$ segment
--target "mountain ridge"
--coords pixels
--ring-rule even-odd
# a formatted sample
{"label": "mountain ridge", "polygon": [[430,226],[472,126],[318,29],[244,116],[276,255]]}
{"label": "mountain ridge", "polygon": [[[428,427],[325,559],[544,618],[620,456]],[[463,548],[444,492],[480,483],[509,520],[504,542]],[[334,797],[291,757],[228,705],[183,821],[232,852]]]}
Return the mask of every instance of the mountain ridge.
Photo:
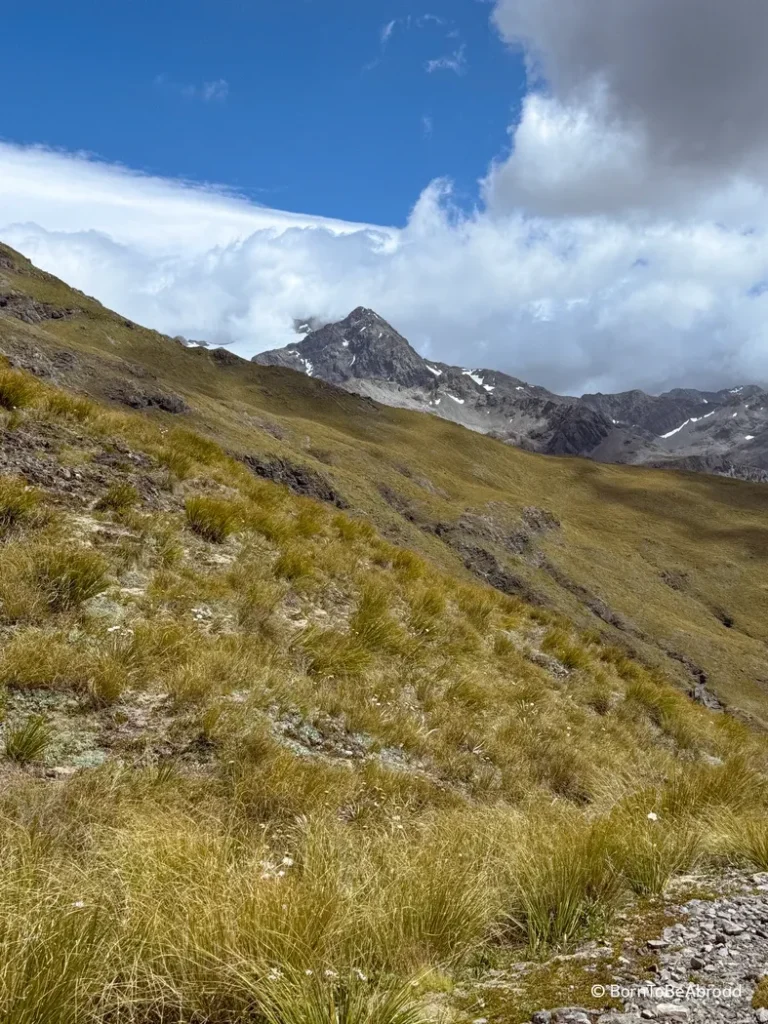
{"label": "mountain ridge", "polygon": [[579,455],[601,461],[705,471],[760,482],[768,482],[768,392],[754,384],[710,392],[678,387],[654,397],[638,389],[612,394],[559,395],[506,373],[492,369],[460,367],[422,357],[400,333],[373,310],[359,306],[341,321],[315,326],[308,320],[295,324],[303,339],[283,348],[259,353],[252,360],[260,365],[277,365],[313,376],[390,405],[431,413],[528,450],[557,455]]}

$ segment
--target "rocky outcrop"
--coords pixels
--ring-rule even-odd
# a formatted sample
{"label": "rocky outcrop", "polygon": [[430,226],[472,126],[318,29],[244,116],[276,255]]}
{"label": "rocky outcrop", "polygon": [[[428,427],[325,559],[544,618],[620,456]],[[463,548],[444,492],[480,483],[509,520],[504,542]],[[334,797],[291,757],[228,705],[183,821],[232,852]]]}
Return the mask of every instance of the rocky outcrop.
{"label": "rocky outcrop", "polygon": [[40,302],[24,294],[13,292],[0,294],[0,313],[5,313],[30,324],[38,324],[48,320],[57,320],[70,318],[80,312],[75,308],[61,308],[44,302]]}

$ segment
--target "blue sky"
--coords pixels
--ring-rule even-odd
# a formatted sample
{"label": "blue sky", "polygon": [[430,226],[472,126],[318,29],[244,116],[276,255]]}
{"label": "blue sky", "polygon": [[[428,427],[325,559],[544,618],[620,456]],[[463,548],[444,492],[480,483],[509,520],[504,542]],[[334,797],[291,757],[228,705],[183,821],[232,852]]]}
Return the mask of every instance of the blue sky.
{"label": "blue sky", "polygon": [[562,392],[733,386],[768,379],[768,225],[767,4],[744,0],[347,0],[18,0],[3,9],[0,78],[0,237],[41,266],[132,319],[162,331],[226,345],[244,356],[290,343],[294,317],[341,318],[359,304],[376,309],[428,357],[460,365],[493,367]]}
{"label": "blue sky", "polygon": [[429,180],[446,175],[454,181],[457,201],[468,208],[477,200],[477,181],[508,144],[507,128],[516,116],[524,89],[522,57],[509,51],[489,22],[492,6],[478,0],[436,0],[432,5],[408,0],[130,0],[30,0],[3,10],[3,36],[17,42],[5,48],[0,66],[0,89],[6,100],[0,112],[0,136],[7,141],[84,151],[152,174],[227,185],[268,206],[350,220],[399,225]]}

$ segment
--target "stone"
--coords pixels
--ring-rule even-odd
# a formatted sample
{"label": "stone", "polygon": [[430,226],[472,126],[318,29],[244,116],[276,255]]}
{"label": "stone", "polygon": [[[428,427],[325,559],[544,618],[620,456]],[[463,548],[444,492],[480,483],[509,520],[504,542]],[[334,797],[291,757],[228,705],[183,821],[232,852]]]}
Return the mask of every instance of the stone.
{"label": "stone", "polygon": [[57,766],[46,769],[45,773],[47,777],[60,780],[68,778],[74,775],[78,769],[76,766]]}
{"label": "stone", "polygon": [[731,936],[739,935],[745,931],[745,925],[741,922],[731,922],[723,925],[723,931],[726,935]]}
{"label": "stone", "polygon": [[756,1009],[755,1018],[758,1024],[768,1024],[768,1009],[764,1008]]}
{"label": "stone", "polygon": [[693,970],[700,970],[705,967],[705,961],[697,956],[693,956],[690,961],[690,965]]}
{"label": "stone", "polygon": [[658,950],[667,948],[670,942],[665,939],[652,939],[647,942],[648,947],[654,950]]}
{"label": "stone", "polygon": [[552,1010],[552,1024],[591,1024],[591,1020],[584,1008],[578,1007],[565,1007]]}
{"label": "stone", "polygon": [[550,1024],[552,1017],[551,1011],[541,1010],[534,1013],[531,1018],[531,1024]]}
{"label": "stone", "polygon": [[657,1016],[662,1019],[673,1020],[687,1020],[690,1015],[690,1010],[685,1006],[679,1004],[665,1003],[661,1003],[656,1006]]}

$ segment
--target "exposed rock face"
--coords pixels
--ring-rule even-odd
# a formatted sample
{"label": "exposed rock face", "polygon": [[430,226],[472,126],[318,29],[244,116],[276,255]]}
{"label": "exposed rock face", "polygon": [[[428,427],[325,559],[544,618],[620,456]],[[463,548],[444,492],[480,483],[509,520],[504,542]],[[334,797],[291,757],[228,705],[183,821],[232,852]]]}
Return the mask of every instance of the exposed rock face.
{"label": "exposed rock face", "polygon": [[66,319],[78,313],[78,309],[65,309],[35,300],[26,295],[14,292],[0,294],[0,311],[15,317],[27,323],[34,324],[41,323],[47,320]]}
{"label": "exposed rock face", "polygon": [[760,482],[768,482],[768,392],[754,385],[713,392],[679,388],[655,397],[638,390],[606,395],[560,396],[505,373],[487,369],[462,368],[424,359],[395,329],[372,310],[359,307],[338,323],[321,324],[311,319],[295,323],[303,339],[282,349],[262,353],[254,358],[256,363],[287,367],[327,381],[385,404],[429,412],[527,449],[554,455],[581,455],[605,462],[631,463],[715,473]]}

